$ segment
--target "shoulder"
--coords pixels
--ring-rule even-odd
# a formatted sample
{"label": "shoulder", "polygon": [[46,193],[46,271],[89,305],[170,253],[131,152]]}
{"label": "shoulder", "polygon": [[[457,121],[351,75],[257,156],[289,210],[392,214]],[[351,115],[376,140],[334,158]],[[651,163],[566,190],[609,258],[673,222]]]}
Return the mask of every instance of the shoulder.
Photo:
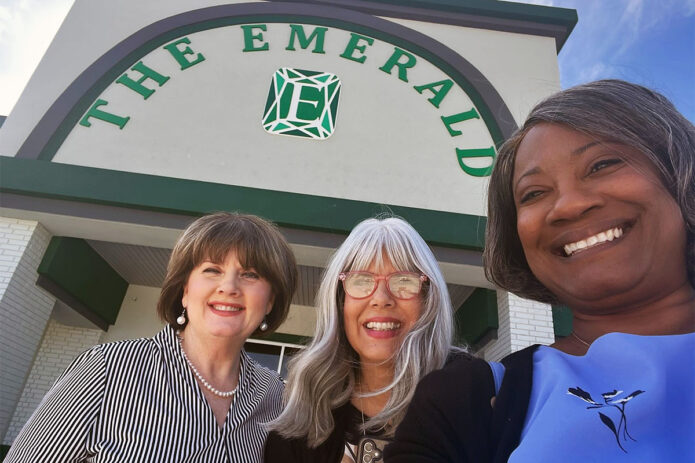
{"label": "shoulder", "polygon": [[447,422],[452,428],[467,429],[476,426],[479,421],[488,419],[492,411],[490,401],[495,394],[494,380],[491,368],[486,361],[467,354],[461,355],[449,362],[441,369],[428,374],[418,385],[414,396],[409,408],[409,413],[421,417],[430,416],[433,420]]}
{"label": "shoulder", "polygon": [[241,350],[241,358],[240,397],[244,398],[249,404],[253,403],[257,410],[262,411],[265,415],[264,421],[270,421],[276,419],[282,411],[283,405],[282,400],[282,396],[284,389],[284,384],[278,373],[262,366],[250,358],[246,352]]}
{"label": "shoulder", "polygon": [[385,456],[392,461],[400,463],[411,463],[423,461],[469,462],[484,461],[488,450],[488,428],[492,414],[490,400],[494,395],[494,382],[491,370],[487,362],[467,354],[461,353],[450,357],[444,367],[425,376],[418,385],[405,417],[396,431],[394,442],[386,448]]}
{"label": "shoulder", "polygon": [[99,363],[104,375],[108,378],[117,375],[126,374],[133,377],[149,376],[153,368],[157,368],[164,363],[169,363],[169,360],[175,356],[175,334],[171,328],[167,327],[153,338],[129,339],[97,345],[87,350],[76,359],[68,370],[87,361],[93,364]]}
{"label": "shoulder", "polygon": [[424,377],[418,385],[414,396],[411,402],[408,413],[421,416],[432,415],[460,426],[466,422],[467,426],[481,414],[487,416],[491,410],[490,400],[495,394],[494,382],[492,371],[487,362],[467,354],[461,354],[450,360],[442,369],[432,372]]}
{"label": "shoulder", "polygon": [[284,389],[284,383],[278,373],[266,367],[261,365],[250,357],[243,349],[241,355],[242,366],[244,373],[248,375],[256,385],[258,387],[265,389]]}
{"label": "shoulder", "polygon": [[111,359],[115,359],[146,353],[155,353],[161,351],[163,347],[157,344],[153,338],[142,338],[140,339],[131,339],[116,341],[99,345],[94,347],[102,352],[104,356]]}
{"label": "shoulder", "polygon": [[505,357],[501,361],[505,366],[507,368],[528,368],[533,362],[533,356],[540,346],[538,344],[534,344],[523,349],[512,353]]}
{"label": "shoulder", "polygon": [[156,338],[143,338],[137,339],[122,340],[95,346],[92,350],[101,352],[108,371],[114,369],[118,371],[133,369],[141,369],[147,364],[154,363],[158,363],[165,354],[165,351],[173,349],[158,342]]}
{"label": "shoulder", "polygon": [[418,389],[423,391],[444,390],[451,390],[463,393],[462,389],[475,389],[481,386],[485,386],[488,379],[492,380],[492,372],[487,362],[464,352],[454,352],[449,355],[443,368],[434,371],[425,376],[418,385]]}

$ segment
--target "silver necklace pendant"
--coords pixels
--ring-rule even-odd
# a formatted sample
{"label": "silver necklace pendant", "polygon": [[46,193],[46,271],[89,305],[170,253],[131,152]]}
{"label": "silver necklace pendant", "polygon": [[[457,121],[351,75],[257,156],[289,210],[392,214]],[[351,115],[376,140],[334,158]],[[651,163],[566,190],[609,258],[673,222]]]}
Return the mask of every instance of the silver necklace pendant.
{"label": "silver necklace pendant", "polygon": [[204,379],[197,369],[191,362],[188,358],[183,347],[181,339],[178,333],[176,336],[184,358],[191,369],[200,382],[202,383],[204,387],[214,394],[221,397],[227,398],[232,396],[237,393],[238,388],[238,384],[233,390],[229,391],[221,391],[217,389],[210,385],[208,381]]}

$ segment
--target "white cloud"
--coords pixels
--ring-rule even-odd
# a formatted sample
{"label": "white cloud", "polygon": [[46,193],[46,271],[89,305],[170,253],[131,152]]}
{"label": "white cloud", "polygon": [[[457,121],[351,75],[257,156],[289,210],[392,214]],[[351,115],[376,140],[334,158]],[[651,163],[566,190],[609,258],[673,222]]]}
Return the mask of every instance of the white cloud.
{"label": "white cloud", "polygon": [[8,115],[37,65],[48,47],[74,0],[7,0],[0,8],[0,90],[0,115]]}

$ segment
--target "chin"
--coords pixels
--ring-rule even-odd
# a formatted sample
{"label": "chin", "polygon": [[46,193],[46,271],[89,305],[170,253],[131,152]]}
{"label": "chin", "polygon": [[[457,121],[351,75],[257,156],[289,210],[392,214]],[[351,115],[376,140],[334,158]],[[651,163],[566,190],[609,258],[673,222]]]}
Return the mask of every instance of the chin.
{"label": "chin", "polygon": [[395,359],[395,353],[380,353],[376,354],[367,356],[362,356],[360,362],[364,364],[385,365],[392,366]]}
{"label": "chin", "polygon": [[208,331],[209,335],[216,337],[228,338],[232,338],[243,337],[243,332],[240,328],[236,327],[224,326],[212,326],[214,327],[209,327]]}

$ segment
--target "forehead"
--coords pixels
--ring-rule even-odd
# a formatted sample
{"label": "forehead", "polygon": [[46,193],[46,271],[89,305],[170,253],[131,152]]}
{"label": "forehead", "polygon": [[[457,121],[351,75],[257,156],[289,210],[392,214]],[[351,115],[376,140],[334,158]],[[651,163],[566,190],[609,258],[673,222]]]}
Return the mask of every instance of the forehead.
{"label": "forehead", "polygon": [[193,255],[193,260],[194,266],[200,265],[207,261],[219,264],[223,264],[228,262],[237,263],[244,267],[253,267],[257,266],[261,263],[257,252],[252,252],[242,243],[236,243],[220,245],[219,243],[208,243],[199,248]]}
{"label": "forehead", "polygon": [[575,156],[580,154],[593,146],[601,143],[600,139],[557,124],[544,123],[535,126],[530,129],[519,145],[515,157],[513,178],[515,180],[527,173],[529,169],[542,169],[547,166],[558,164],[565,164]]}
{"label": "forehead", "polygon": [[530,129],[525,137],[520,143],[515,156],[512,178],[512,187],[516,195],[516,186],[525,184],[527,180],[534,181],[534,174],[547,174],[554,178],[560,175],[574,175],[573,169],[583,173],[586,168],[586,162],[594,158],[592,153],[617,155],[633,169],[641,175],[664,186],[667,183],[652,159],[635,147],[619,142],[605,139],[578,131],[559,124],[543,123]]}
{"label": "forehead", "polygon": [[366,256],[359,256],[360,258],[355,259],[349,270],[352,271],[368,271],[374,273],[384,274],[391,273],[398,271],[410,271],[413,266],[410,262],[403,262],[399,264],[397,255],[393,260],[386,251],[381,251],[370,257]]}
{"label": "forehead", "polygon": [[375,273],[391,273],[397,270],[389,258],[386,254],[382,253],[380,260],[375,259],[371,261],[367,269],[369,271]]}

